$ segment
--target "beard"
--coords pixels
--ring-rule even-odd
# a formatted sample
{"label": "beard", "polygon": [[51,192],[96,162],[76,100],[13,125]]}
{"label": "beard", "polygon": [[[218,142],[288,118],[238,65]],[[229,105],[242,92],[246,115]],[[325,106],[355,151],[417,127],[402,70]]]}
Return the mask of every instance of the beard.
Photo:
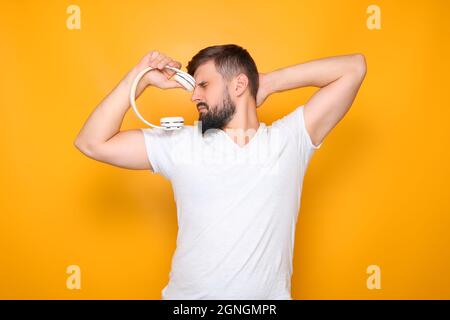
{"label": "beard", "polygon": [[231,120],[236,111],[236,106],[231,99],[226,87],[225,87],[222,104],[215,107],[211,109],[206,103],[201,102],[196,106],[204,106],[206,109],[206,111],[200,113],[198,121],[200,121],[202,126],[202,136],[208,129],[223,129]]}

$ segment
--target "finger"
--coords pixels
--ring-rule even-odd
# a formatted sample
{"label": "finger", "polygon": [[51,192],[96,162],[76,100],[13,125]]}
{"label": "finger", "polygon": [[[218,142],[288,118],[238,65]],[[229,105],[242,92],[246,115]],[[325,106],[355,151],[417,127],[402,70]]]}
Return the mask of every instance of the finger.
{"label": "finger", "polygon": [[160,54],[161,55],[159,55],[154,59],[150,62],[150,66],[153,68],[157,68],[158,63],[166,57],[164,56]]}
{"label": "finger", "polygon": [[173,75],[173,71],[167,68],[165,68],[171,60],[171,58],[168,58],[168,57],[164,59],[157,65],[157,67],[167,78],[168,79]]}
{"label": "finger", "polygon": [[150,61],[154,60],[159,54],[159,52],[157,51],[151,51],[149,55],[150,59]]}
{"label": "finger", "polygon": [[157,66],[157,68],[162,70],[172,59],[170,57],[166,57],[160,61]]}
{"label": "finger", "polygon": [[169,66],[177,68],[181,68],[181,63],[177,61],[173,60],[169,57],[163,55],[165,59],[161,59],[161,56],[159,56],[155,59],[149,64],[154,68],[158,68],[169,79],[177,72],[172,70],[164,67]]}
{"label": "finger", "polygon": [[[172,77],[176,72],[170,69],[164,69],[168,71],[169,76],[168,78]],[[171,60],[173,61],[171,61],[167,64],[168,66],[176,68],[176,64],[175,61]]]}
{"label": "finger", "polygon": [[178,69],[181,69],[181,63],[177,61],[173,60],[169,63],[170,66]]}
{"label": "finger", "polygon": [[162,62],[160,61],[166,58],[166,56],[164,54],[160,53],[157,57],[150,62],[150,65],[152,68],[156,68],[159,63],[160,62]]}
{"label": "finger", "polygon": [[138,64],[144,66],[149,66],[151,60],[151,56],[153,51],[149,51],[151,52],[145,54],[140,60]]}
{"label": "finger", "polygon": [[169,62],[168,65],[172,67],[176,68],[176,61],[173,60]]}
{"label": "finger", "polygon": [[143,63],[147,66],[150,66],[151,62],[159,55],[159,52],[157,51],[151,51],[148,53],[142,58],[141,63]]}

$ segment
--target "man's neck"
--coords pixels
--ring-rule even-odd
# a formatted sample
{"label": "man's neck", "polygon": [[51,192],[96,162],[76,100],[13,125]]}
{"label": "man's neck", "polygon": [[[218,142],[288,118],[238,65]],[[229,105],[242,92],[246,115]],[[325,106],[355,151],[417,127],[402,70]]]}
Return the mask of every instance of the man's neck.
{"label": "man's neck", "polygon": [[227,133],[234,142],[240,146],[246,145],[253,137],[256,133],[259,128],[260,124],[257,115],[255,106],[250,106],[246,107],[242,107],[240,108],[236,107],[236,112],[231,121],[225,126],[223,130]]}

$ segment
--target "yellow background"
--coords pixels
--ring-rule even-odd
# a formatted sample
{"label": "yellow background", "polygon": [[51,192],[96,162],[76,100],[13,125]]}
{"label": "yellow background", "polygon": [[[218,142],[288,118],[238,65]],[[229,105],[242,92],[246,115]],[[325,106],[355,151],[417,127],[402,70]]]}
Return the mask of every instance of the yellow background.
{"label": "yellow background", "polygon": [[[247,49],[253,57],[261,73],[322,57],[359,52],[365,54],[368,68],[366,78],[350,111],[327,137],[321,149],[314,155],[306,175],[296,236],[292,293],[294,299],[450,299],[450,293],[449,106],[448,100],[449,50],[449,1],[188,1],[131,1],[2,1],[0,17],[1,72],[0,83],[1,116],[0,299],[107,299],[160,299],[160,292],[167,282],[177,233],[176,210],[170,182],[147,171],[126,170],[89,159],[73,147],[73,141],[90,113],[134,65],[149,51],[158,50],[181,62],[183,71],[191,57],[204,47],[216,44],[236,43]],[[162,116],[184,116],[186,124],[193,124],[199,115],[187,91],[149,88],[137,102],[145,117],[156,124]],[[318,89],[310,87],[287,91],[270,96],[259,110],[260,121],[270,124],[306,101]],[[381,290],[369,290],[366,286],[366,267],[373,264],[381,267]],[[66,289],[66,267],[73,264],[81,267],[81,290]],[[366,28],[367,7],[372,4],[381,7],[381,31]],[[72,3],[81,8],[81,30],[68,30],[66,9]],[[130,109],[121,129],[146,127]]]}

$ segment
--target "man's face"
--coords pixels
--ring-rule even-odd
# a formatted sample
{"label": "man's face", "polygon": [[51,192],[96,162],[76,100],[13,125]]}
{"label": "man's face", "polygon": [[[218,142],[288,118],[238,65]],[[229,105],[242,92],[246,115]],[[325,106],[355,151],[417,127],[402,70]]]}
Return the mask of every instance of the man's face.
{"label": "man's face", "polygon": [[209,129],[222,129],[229,123],[236,111],[236,107],[228,92],[228,87],[224,82],[220,73],[216,71],[213,60],[211,60],[198,67],[194,75],[194,78],[196,82],[196,87],[192,96],[192,99],[196,104],[199,114],[199,120],[202,126],[202,134],[206,132]]}

